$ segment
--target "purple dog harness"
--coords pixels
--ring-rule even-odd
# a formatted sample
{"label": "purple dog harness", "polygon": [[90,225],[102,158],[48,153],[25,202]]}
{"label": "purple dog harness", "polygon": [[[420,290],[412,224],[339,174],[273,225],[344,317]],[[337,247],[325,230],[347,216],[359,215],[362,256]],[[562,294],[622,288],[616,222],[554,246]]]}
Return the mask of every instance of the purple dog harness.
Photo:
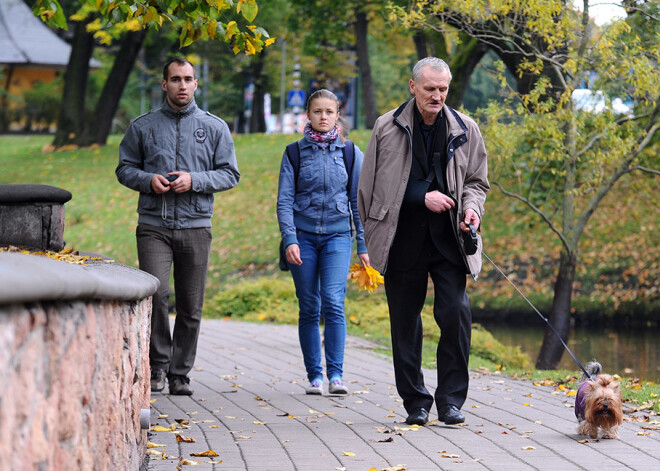
{"label": "purple dog harness", "polygon": [[587,391],[589,385],[589,381],[584,381],[579,387],[577,391],[575,405],[575,414],[579,421],[585,420],[585,410]]}

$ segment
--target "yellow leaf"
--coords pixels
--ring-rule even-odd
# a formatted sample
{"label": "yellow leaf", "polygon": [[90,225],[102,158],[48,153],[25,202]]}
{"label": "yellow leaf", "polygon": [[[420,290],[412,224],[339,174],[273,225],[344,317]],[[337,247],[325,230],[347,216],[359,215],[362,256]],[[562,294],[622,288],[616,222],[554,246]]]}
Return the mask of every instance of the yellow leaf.
{"label": "yellow leaf", "polygon": [[212,450],[207,450],[207,451],[196,453],[191,454],[192,456],[199,457],[215,457],[219,456],[217,453]]}
{"label": "yellow leaf", "polygon": [[275,37],[271,38],[270,38],[265,41],[265,46],[267,47],[274,43],[276,39]]}
{"label": "yellow leaf", "polygon": [[153,443],[149,441],[147,443],[147,447],[150,448],[160,447],[164,447],[167,445],[163,444],[159,444]]}
{"label": "yellow leaf", "polygon": [[351,266],[350,271],[349,278],[354,280],[358,286],[359,289],[373,292],[378,286],[384,282],[383,276],[371,267],[372,266],[366,267],[357,263]]}
{"label": "yellow leaf", "polygon": [[236,22],[237,21],[232,21],[227,24],[226,28],[225,37],[225,41],[229,41],[237,32],[238,28]]}
{"label": "yellow leaf", "polygon": [[179,435],[176,436],[176,440],[179,444],[181,442],[190,443],[195,443],[195,439],[192,437],[186,437],[179,434]]}
{"label": "yellow leaf", "polygon": [[253,421],[253,424],[258,425],[266,425],[267,423],[268,422]]}
{"label": "yellow leaf", "polygon": [[157,425],[153,427],[152,427],[151,431],[160,432],[162,432],[171,431],[175,429],[175,427],[173,423],[172,426],[168,427]]}
{"label": "yellow leaf", "polygon": [[355,456],[355,454],[351,452],[343,451],[344,456]]}

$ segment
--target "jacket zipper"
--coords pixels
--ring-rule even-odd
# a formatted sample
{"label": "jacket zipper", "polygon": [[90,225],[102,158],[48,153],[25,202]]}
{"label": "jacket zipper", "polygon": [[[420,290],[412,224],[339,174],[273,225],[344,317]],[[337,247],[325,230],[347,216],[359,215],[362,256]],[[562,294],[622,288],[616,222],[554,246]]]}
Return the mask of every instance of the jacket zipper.
{"label": "jacket zipper", "polygon": [[[176,148],[175,157],[175,170],[179,170],[179,165],[178,160],[179,156],[180,130],[180,122],[181,116],[180,112],[177,113],[176,130],[176,141],[175,150]],[[178,216],[178,206],[177,202],[178,198],[176,193],[174,193],[174,221],[173,221],[175,230],[177,228]]]}

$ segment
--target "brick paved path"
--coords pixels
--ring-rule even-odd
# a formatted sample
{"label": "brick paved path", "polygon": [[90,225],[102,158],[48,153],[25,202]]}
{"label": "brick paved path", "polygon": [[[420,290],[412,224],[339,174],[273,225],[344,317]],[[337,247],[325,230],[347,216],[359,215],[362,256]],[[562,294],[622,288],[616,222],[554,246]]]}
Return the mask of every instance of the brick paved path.
{"label": "brick paved path", "polygon": [[[347,339],[344,380],[350,388],[349,396],[308,396],[304,394],[305,380],[296,327],[203,319],[196,366],[191,374],[192,398],[152,393],[152,425],[166,427],[175,424],[176,431],[149,431],[149,441],[163,446],[151,449],[166,455],[151,455],[148,471],[175,470],[182,459],[201,462],[196,466],[181,464],[183,470],[363,471],[374,470],[570,470],[584,469],[609,471],[625,469],[660,470],[660,432],[642,428],[659,426],[639,421],[646,414],[628,415],[617,440],[585,440],[577,435],[572,398],[548,386],[535,386],[529,381],[515,380],[489,373],[472,372],[468,399],[463,409],[467,422],[461,426],[447,426],[434,420],[424,427],[408,427],[404,422],[405,412],[395,390],[391,359],[373,352],[369,342],[351,337]],[[211,449],[220,456],[214,458],[190,456]],[[435,372],[425,371],[430,391],[435,383]],[[195,442],[177,441],[178,434]],[[177,419],[190,421],[180,426]]]}

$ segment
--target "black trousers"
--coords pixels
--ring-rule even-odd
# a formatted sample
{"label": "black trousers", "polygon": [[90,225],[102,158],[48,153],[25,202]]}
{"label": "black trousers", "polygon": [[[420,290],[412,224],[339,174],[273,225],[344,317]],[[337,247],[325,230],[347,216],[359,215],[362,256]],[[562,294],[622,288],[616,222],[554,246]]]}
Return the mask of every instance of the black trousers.
{"label": "black trousers", "polygon": [[[468,365],[471,336],[471,313],[466,292],[466,269],[449,261],[440,253],[427,235],[418,259],[411,269],[401,270],[388,266],[384,279],[390,315],[394,367],[397,390],[408,413],[414,408],[421,407],[430,412],[434,399],[437,407],[450,404],[460,409],[463,405],[467,395],[469,379]],[[441,333],[437,349],[437,388],[433,397],[424,385],[424,379],[421,369],[423,330],[421,312],[426,298],[429,274],[433,282],[434,290],[434,301],[433,314]]]}

